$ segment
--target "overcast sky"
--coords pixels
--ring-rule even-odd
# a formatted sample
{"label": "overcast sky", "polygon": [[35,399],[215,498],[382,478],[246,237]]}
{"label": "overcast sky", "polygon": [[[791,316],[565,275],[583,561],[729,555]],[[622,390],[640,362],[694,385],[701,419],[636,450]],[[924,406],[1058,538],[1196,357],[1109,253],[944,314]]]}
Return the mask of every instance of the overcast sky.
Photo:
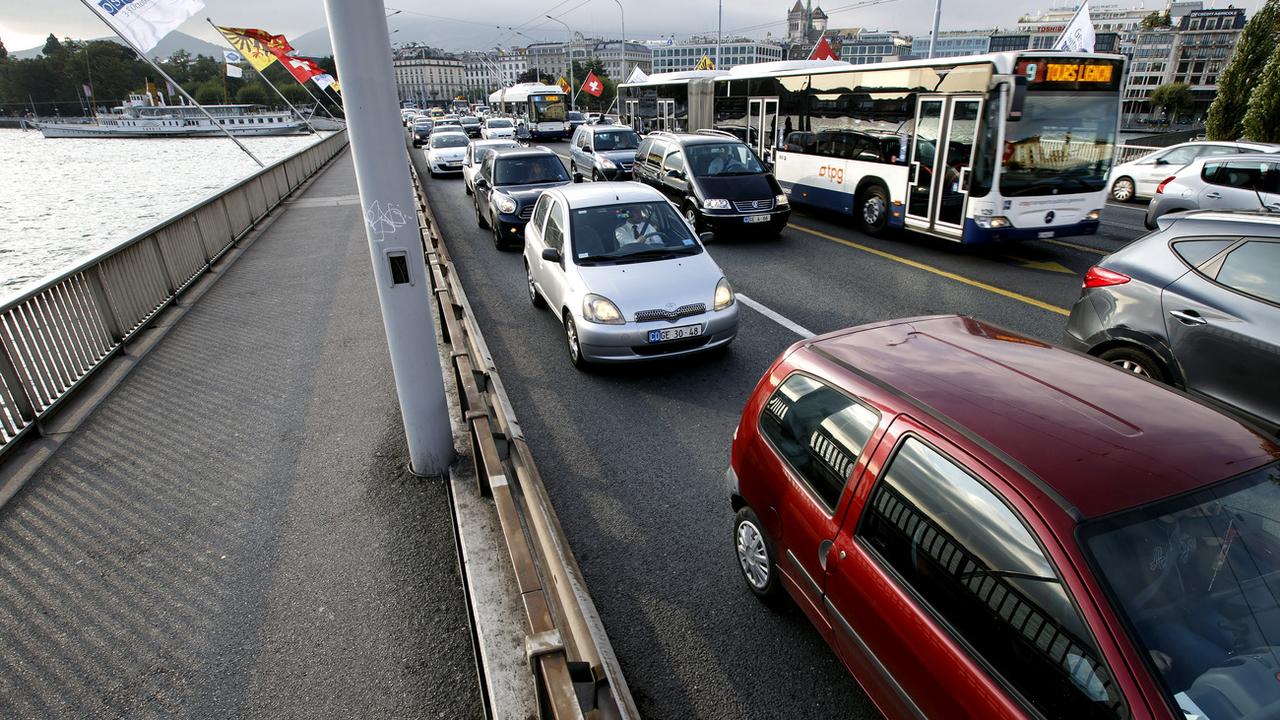
{"label": "overcast sky", "polygon": [[[617,37],[620,11],[614,0],[472,0],[468,2],[442,2],[438,0],[386,0],[387,7],[404,10],[389,21],[393,30],[400,24],[402,31],[393,35],[394,42],[422,40],[454,50],[529,43],[529,39],[563,39],[563,28],[542,17],[547,13],[560,17],[576,31],[589,35]],[[10,51],[42,45],[47,34],[74,38],[99,37],[107,33],[106,27],[77,0],[4,0],[0,15],[0,39]],[[325,25],[322,0],[206,0],[205,12],[179,28],[184,32],[214,42],[220,41],[203,19],[206,14],[221,24],[262,28],[294,37]],[[716,30],[716,0],[622,0],[628,37],[642,39],[669,35],[684,36]],[[831,15],[830,26],[893,29],[912,34],[927,34],[932,20],[934,0],[879,0],[879,4],[858,7],[878,0],[828,0],[818,4]],[[988,0],[943,0],[942,30],[1012,26],[1023,12],[1074,4],[1073,0]],[[794,0],[723,0],[723,29],[760,38],[770,31],[776,36],[785,34],[785,14]],[[1133,0],[1116,4],[1164,9],[1166,3],[1156,0]],[[1252,13],[1262,0],[1236,2]],[[428,22],[432,37],[415,37]],[[1205,6],[1227,7],[1227,0],[1218,0]],[[1094,0],[1094,8],[1105,4]]]}

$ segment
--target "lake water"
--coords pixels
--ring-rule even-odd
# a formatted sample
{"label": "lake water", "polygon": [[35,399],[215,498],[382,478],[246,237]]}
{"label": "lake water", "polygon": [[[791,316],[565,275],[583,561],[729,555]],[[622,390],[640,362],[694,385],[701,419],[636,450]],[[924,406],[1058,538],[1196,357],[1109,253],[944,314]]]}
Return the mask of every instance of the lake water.
{"label": "lake water", "polygon": [[[119,243],[134,236],[256,171],[259,167],[228,138],[144,139],[46,139],[37,131],[0,129],[0,303],[44,277],[67,267],[86,256]],[[265,164],[280,159],[322,139],[315,135],[273,137],[240,138]]]}

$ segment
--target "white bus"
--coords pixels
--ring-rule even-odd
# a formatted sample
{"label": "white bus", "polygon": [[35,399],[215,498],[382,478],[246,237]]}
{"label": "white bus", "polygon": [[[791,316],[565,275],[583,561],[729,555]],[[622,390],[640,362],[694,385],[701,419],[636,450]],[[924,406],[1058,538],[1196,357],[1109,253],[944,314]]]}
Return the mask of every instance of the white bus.
{"label": "white bus", "polygon": [[536,83],[522,83],[498,90],[490,94],[488,100],[491,109],[501,114],[524,118],[533,138],[568,138],[570,134],[570,124],[567,117],[568,98],[559,86]]}
{"label": "white bus", "polygon": [[644,82],[622,84],[618,85],[621,122],[641,133],[656,131],[684,132],[710,128],[712,121],[711,112],[715,78],[727,75],[726,71],[706,70],[687,71],[651,74]]}
{"label": "white bus", "polygon": [[1093,234],[1097,231],[1119,124],[1119,99],[1124,57],[1115,55],[1021,51],[934,60],[918,60],[867,66],[797,67],[786,62],[739,66],[716,80],[712,127],[735,134],[753,147],[794,201],[849,214],[870,235],[901,227],[967,244]]}

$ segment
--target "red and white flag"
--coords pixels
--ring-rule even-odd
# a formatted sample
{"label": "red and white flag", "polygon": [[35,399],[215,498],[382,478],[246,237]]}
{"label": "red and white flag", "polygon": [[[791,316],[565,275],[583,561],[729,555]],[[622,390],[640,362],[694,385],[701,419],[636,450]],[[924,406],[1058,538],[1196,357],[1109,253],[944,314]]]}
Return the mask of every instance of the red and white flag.
{"label": "red and white flag", "polygon": [[316,63],[306,58],[284,55],[278,55],[279,60],[284,66],[295,78],[299,83],[304,84],[309,80],[316,76],[326,74],[326,71]]}
{"label": "red and white flag", "polygon": [[604,88],[603,82],[595,76],[593,71],[590,71],[580,90],[595,97],[599,97],[602,95]]}
{"label": "red and white flag", "polygon": [[809,57],[810,60],[837,60],[839,59],[831,47],[826,37],[824,35],[814,48]]}

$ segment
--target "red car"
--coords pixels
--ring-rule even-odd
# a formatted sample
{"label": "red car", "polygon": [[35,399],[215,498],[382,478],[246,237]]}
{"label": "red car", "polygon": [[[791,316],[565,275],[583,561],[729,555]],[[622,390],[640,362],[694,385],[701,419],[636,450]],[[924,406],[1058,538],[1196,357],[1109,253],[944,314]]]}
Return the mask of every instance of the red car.
{"label": "red car", "polygon": [[884,714],[892,718],[1150,718],[1214,720],[1280,718],[1280,445],[1187,396],[1086,356],[1044,344],[966,317],[944,316],[894,321],[842,331],[797,343],[772,365],[752,394],[734,438],[729,471],[736,552],[748,588],[767,602],[790,594]]}

